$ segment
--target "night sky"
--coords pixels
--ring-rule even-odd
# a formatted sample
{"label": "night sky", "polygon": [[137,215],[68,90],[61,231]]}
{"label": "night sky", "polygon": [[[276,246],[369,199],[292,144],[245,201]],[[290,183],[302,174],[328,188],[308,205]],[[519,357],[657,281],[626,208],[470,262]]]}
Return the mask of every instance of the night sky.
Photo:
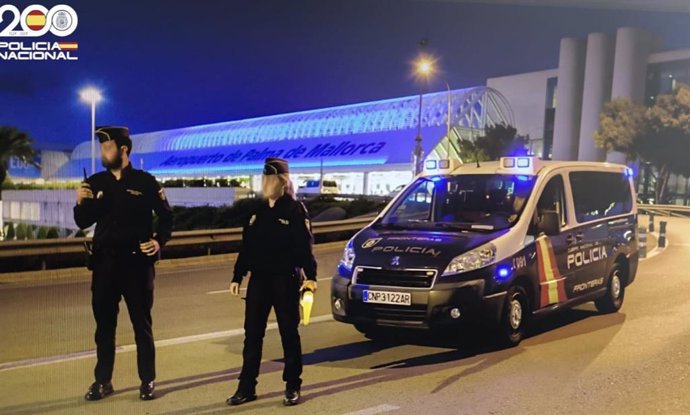
{"label": "night sky", "polygon": [[[435,54],[443,71],[431,81],[430,90],[444,90],[444,78],[454,88],[483,85],[488,77],[556,68],[560,38],[600,31],[613,33],[620,26],[641,26],[662,36],[665,49],[689,48],[690,44],[690,14],[473,4],[406,0],[314,0],[94,1],[12,1],[20,9],[37,2],[47,7],[63,3],[72,6],[80,16],[77,31],[65,40],[79,42],[78,62],[32,62],[0,61],[0,125],[12,125],[30,133],[42,149],[72,149],[75,144],[89,139],[90,115],[88,105],[79,101],[78,90],[91,84],[100,88],[107,99],[97,107],[97,124],[128,125],[134,134],[146,132],[416,94],[419,87],[411,76],[411,63],[419,51],[419,39],[428,38],[427,51]],[[52,34],[39,40],[58,40]]]}

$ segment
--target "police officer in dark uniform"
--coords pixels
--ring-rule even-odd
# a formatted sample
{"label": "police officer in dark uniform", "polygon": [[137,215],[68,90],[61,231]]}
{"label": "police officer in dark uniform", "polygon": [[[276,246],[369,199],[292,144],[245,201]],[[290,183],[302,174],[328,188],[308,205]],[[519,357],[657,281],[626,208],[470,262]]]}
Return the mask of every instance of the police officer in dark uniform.
{"label": "police officer in dark uniform", "polygon": [[251,214],[244,226],[242,246],[234,268],[234,277],[229,290],[237,297],[242,279],[245,275],[250,274],[246,297],[245,336],[243,352],[243,365],[237,390],[226,402],[230,405],[238,405],[257,399],[255,389],[261,361],[263,340],[271,307],[275,310],[283,347],[285,363],[283,377],[286,384],[284,405],[297,405],[300,399],[302,364],[301,344],[298,329],[300,318],[299,310],[300,292],[303,288],[315,291],[317,287],[316,278],[317,265],[312,250],[313,241],[310,222],[304,205],[294,199],[294,191],[290,180],[287,161],[276,158],[268,158],[265,162],[262,180],[263,203]]}
{"label": "police officer in dark uniform", "polygon": [[[154,399],[155,355],[151,311],[153,300],[154,265],[161,248],[171,238],[172,212],[162,188],[153,176],[143,171],[132,168],[128,158],[133,145],[127,127],[98,127],[95,133],[100,141],[102,164],[107,169],[86,179],[77,191],[77,204],[74,209],[75,223],[83,229],[96,223],[91,262],[92,270],[92,308],[96,323],[95,341],[97,348],[97,362],[94,372],[95,380],[84,397],[88,401],[99,400],[114,392],[111,382],[115,355],[115,335],[120,298],[124,297],[135,334],[137,353],[138,374],[141,380],[140,399],[147,400]],[[153,210],[158,216],[157,230],[153,232]]]}

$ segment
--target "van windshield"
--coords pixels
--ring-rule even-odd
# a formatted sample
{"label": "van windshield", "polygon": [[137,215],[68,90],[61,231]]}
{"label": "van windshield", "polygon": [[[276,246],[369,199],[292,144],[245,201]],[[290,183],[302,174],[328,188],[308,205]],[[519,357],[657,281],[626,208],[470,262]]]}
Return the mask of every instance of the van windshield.
{"label": "van windshield", "polygon": [[440,230],[447,229],[490,232],[510,227],[517,222],[532,191],[537,176],[494,174],[478,174],[473,175],[439,176],[420,178],[414,183],[378,223],[379,226],[400,228]]}

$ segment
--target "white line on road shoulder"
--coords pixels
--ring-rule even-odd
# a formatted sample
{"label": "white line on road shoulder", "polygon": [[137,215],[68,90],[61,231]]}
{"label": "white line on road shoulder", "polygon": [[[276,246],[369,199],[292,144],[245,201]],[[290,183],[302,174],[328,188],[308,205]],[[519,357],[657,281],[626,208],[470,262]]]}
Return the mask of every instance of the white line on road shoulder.
{"label": "white line on road shoulder", "polygon": [[[220,290],[210,291],[205,294],[219,294],[228,293],[231,291],[228,289],[223,289],[225,290]],[[321,281],[330,280],[333,278],[331,277],[325,277],[323,278],[318,278],[317,281]],[[239,289],[242,291],[246,291],[246,288],[247,287]]]}
{"label": "white line on road shoulder", "polygon": [[373,415],[397,410],[401,408],[393,405],[383,404],[378,406],[364,409],[359,411],[353,412],[349,412],[344,415]]}

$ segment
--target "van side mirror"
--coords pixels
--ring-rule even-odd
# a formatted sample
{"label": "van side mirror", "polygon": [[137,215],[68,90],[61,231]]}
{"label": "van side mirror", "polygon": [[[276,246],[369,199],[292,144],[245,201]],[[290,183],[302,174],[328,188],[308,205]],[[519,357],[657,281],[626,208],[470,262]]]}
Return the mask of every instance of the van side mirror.
{"label": "van side mirror", "polygon": [[537,226],[537,233],[543,233],[548,236],[554,236],[560,234],[560,216],[557,211],[551,210],[545,210],[541,212]]}

